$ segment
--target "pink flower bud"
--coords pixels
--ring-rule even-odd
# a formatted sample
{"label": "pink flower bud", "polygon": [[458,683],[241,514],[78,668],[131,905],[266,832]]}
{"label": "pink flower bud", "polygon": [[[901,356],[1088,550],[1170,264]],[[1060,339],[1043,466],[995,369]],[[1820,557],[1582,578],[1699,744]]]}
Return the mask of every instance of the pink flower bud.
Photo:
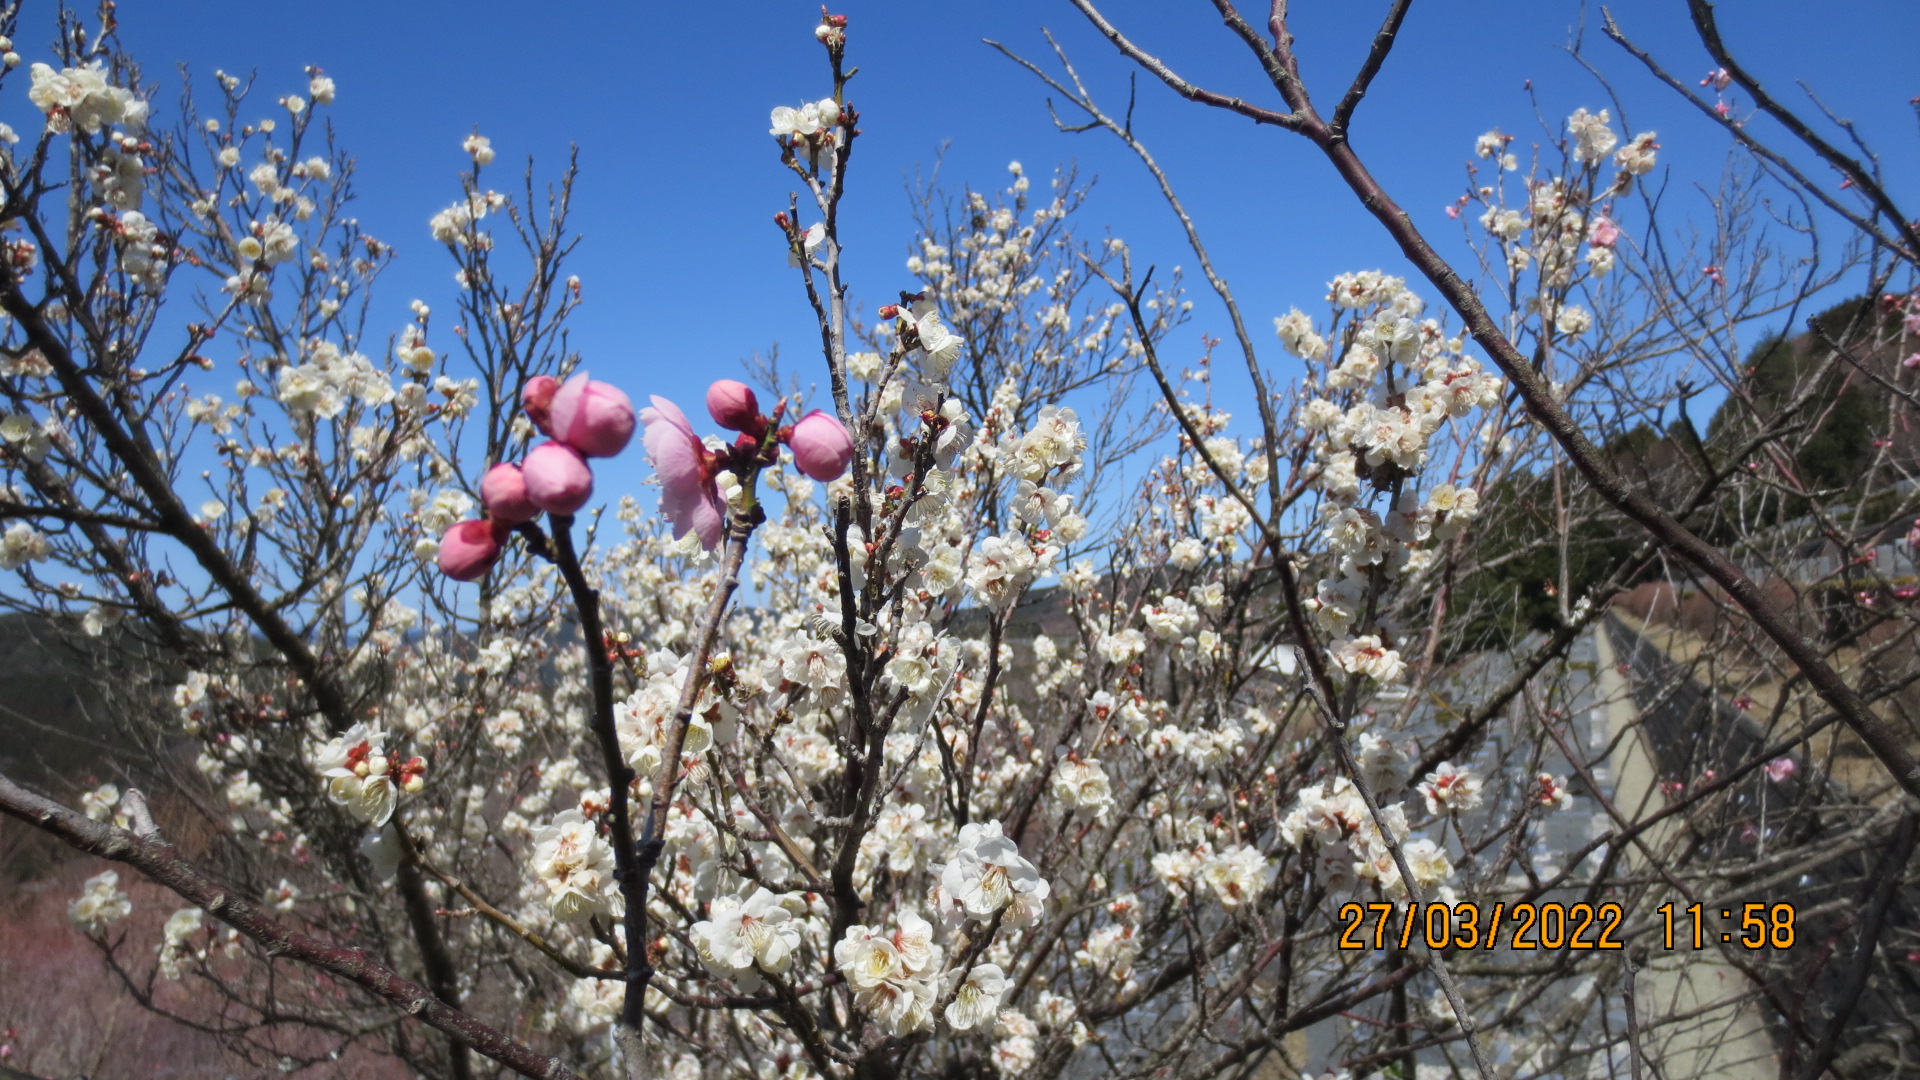
{"label": "pink flower bud", "polygon": [[538,509],[555,514],[570,515],[580,509],[592,496],[593,478],[591,469],[582,455],[571,446],[558,442],[548,442],[532,449],[521,467],[527,499]]}
{"label": "pink flower bud", "polygon": [[492,467],[483,478],[480,488],[481,501],[491,519],[509,527],[533,520],[539,516],[541,510],[528,498],[525,480],[520,465],[501,462]]}
{"label": "pink flower bud", "polygon": [[549,435],[587,457],[612,457],[621,452],[629,442],[635,429],[636,417],[630,400],[624,392],[608,384],[590,380],[583,372],[571,378],[554,393],[551,400]]}
{"label": "pink flower bud", "polygon": [[764,419],[760,416],[756,396],[748,386],[733,380],[720,380],[713,383],[708,390],[706,400],[710,414],[723,428],[758,435],[764,428]]}
{"label": "pink flower bud", "polygon": [[453,525],[442,538],[438,555],[438,566],[443,573],[457,581],[470,582],[483,577],[498,559],[501,553],[500,541],[493,524],[486,521],[468,520]]}
{"label": "pink flower bud", "polygon": [[788,440],[793,451],[795,462],[800,471],[816,481],[829,482],[841,476],[847,469],[853,455],[853,444],[844,426],[838,419],[818,410],[813,410],[801,418],[793,427]]}
{"label": "pink flower bud", "polygon": [[522,399],[523,408],[529,418],[542,433],[550,434],[549,425],[551,404],[560,386],[558,380],[550,376],[541,375],[530,378],[523,388]]}

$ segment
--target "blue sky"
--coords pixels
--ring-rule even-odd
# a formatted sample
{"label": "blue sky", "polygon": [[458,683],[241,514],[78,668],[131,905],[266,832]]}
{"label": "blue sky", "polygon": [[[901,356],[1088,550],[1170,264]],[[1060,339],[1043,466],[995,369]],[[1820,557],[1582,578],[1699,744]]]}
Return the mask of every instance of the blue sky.
{"label": "blue sky", "polygon": [[[318,4],[259,0],[122,0],[122,37],[161,85],[159,113],[178,89],[174,66],[260,73],[260,116],[278,94],[303,90],[302,65],[321,64],[340,86],[331,114],[342,142],[357,156],[362,222],[400,249],[373,326],[397,331],[413,297],[450,311],[452,266],[427,236],[426,219],[456,197],[461,138],[477,127],[501,154],[491,180],[505,187],[528,156],[551,178],[577,144],[584,170],[575,205],[587,302],[575,320],[575,341],[596,376],[689,402],[748,354],[780,341],[788,358],[813,363],[811,319],[769,220],[792,186],[765,135],[769,108],[822,96],[829,90],[822,50],[810,36],[819,6],[796,0],[676,5],[559,1],[542,5],[414,0]],[[1039,83],[979,42],[988,36],[1036,58],[1046,50],[1039,28],[1052,27],[1109,105],[1124,100],[1128,70],[1064,0],[933,4],[852,0],[850,60],[862,69],[849,94],[864,115],[843,235],[854,292],[867,312],[911,281],[902,269],[911,230],[903,179],[947,149],[943,174],[954,184],[1001,185],[1009,160],[1022,160],[1040,189],[1055,163],[1072,160],[1099,184],[1083,228],[1110,224],[1144,263],[1193,264],[1137,163],[1110,137],[1056,133]],[[1443,218],[1477,134],[1495,126],[1533,140],[1541,136],[1525,86],[1530,79],[1549,123],[1605,94],[1564,52],[1583,15],[1578,2],[1503,1],[1415,5],[1396,51],[1359,114],[1353,140],[1418,224],[1459,251],[1459,226]],[[1332,274],[1375,266],[1403,273],[1391,245],[1303,140],[1188,104],[1143,79],[1135,123],[1171,174],[1265,342],[1271,318],[1295,304],[1314,311]],[[1920,162],[1910,97],[1920,93],[1920,5],[1893,2],[1819,5],[1757,0],[1722,8],[1729,41],[1783,97],[1804,77],[1881,150],[1897,196],[1920,206]],[[1270,102],[1250,57],[1202,0],[1116,0],[1105,7],[1113,21],[1197,81]],[[1657,129],[1676,177],[1716,177],[1726,141],[1597,32],[1598,7],[1587,8],[1586,48],[1625,100],[1632,130]],[[1295,3],[1302,68],[1320,100],[1335,99],[1365,50],[1384,3]],[[1682,0],[1626,0],[1613,8],[1623,25],[1690,82],[1711,66],[1685,24]],[[1196,357],[1201,333],[1224,334],[1225,318],[1204,302],[1171,349],[1174,363]],[[44,9],[28,13],[17,46],[29,61],[44,58],[49,24]]]}

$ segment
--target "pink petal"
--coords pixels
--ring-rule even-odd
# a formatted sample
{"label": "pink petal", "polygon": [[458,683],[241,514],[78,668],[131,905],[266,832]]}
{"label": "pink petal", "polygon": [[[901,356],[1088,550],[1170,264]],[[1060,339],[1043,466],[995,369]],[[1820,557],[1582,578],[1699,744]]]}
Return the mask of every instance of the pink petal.
{"label": "pink petal", "polygon": [[549,417],[552,432],[555,438],[566,441],[567,435],[572,429],[590,381],[585,371],[577,373],[565,381],[554,394],[549,409]]}

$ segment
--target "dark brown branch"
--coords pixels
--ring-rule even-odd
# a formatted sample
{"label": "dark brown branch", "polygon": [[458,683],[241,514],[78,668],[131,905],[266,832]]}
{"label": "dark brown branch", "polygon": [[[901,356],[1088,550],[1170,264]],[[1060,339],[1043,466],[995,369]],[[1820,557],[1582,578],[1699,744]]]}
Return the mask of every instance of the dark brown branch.
{"label": "dark brown branch", "polygon": [[1721,38],[1712,3],[1707,0],[1688,0],[1689,13],[1703,44],[1719,66],[1753,97],[1755,104],[1846,177],[1904,239],[1908,261],[1920,257],[1920,223],[1906,218],[1874,176],[1858,161],[1846,154],[1813,131],[1795,114],[1781,105],[1763,90],[1758,81],[1733,57]]}
{"label": "dark brown branch", "polygon": [[[1117,30],[1086,0],[1073,0],[1074,4],[1113,45],[1187,99],[1242,115],[1259,123],[1297,130],[1299,120],[1297,116],[1260,107],[1239,98],[1206,89],[1187,82],[1159,60],[1141,50]],[[997,42],[987,41],[989,45],[1000,48]]]}
{"label": "dark brown branch", "polygon": [[[459,983],[453,959],[436,922],[435,908],[426,893],[418,849],[397,814],[391,822],[405,854],[397,869],[398,883],[409,925],[419,945],[423,969],[427,981],[436,996],[451,1005],[459,1005]],[[448,1048],[450,1072],[454,1080],[470,1080],[472,1072],[471,1062],[463,1044],[450,1042]]]}
{"label": "dark brown branch", "polygon": [[[1426,240],[1409,216],[1382,187],[1343,136],[1332,131],[1302,95],[1294,101],[1296,122],[1289,126],[1317,144],[1365,208],[1382,224],[1406,257],[1438,291],[1518,391],[1529,412],[1558,443],[1590,485],[1610,505],[1638,523],[1664,547],[1696,566],[1728,594],[1786,655],[1910,796],[1920,800],[1920,766],[1897,733],[1883,721],[1780,610],[1728,556],[1693,533],[1617,473],[1557,400],[1539,374],[1492,319],[1473,288]],[[1282,7],[1276,7],[1276,51],[1282,66],[1291,71],[1292,55]],[[1105,25],[1087,0],[1074,0],[1099,25]],[[1144,55],[1128,43],[1123,50],[1147,67]],[[1286,95],[1291,87],[1276,80],[1276,88]]]}
{"label": "dark brown branch", "polygon": [[1728,556],[1694,534],[1615,471],[1557,400],[1527,360],[1494,322],[1472,288],[1430,245],[1344,141],[1335,141],[1316,119],[1309,124],[1308,135],[1319,144],[1350,187],[1399,244],[1404,254],[1442,294],[1520,393],[1529,411],[1561,446],[1586,480],[1605,501],[1638,523],[1663,545],[1700,569],[1726,592],[1787,656],[1910,795],[1920,799],[1920,767],[1896,732],[1876,715],[1807,638]]}
{"label": "dark brown branch", "polygon": [[618,1036],[627,1058],[628,1076],[643,1075],[640,1034],[645,992],[655,972],[648,953],[647,906],[651,876],[663,853],[670,809],[681,772],[681,758],[686,732],[726,610],[739,583],[739,576],[754,527],[754,521],[736,511],[728,516],[722,564],[712,599],[695,632],[694,645],[680,699],[661,751],[661,762],[630,877],[622,874],[628,936],[628,980]]}
{"label": "dark brown branch", "polygon": [[1395,0],[1372,43],[1368,56],[1342,99],[1336,107],[1329,125],[1335,133],[1344,134],[1354,112],[1381,68],[1394,43],[1412,0]]}
{"label": "dark brown branch", "polygon": [[[586,579],[572,540],[572,515],[550,515],[554,560],[568,587],[578,615],[588,669],[592,703],[588,724],[598,745],[609,782],[609,820],[617,880],[624,900],[624,923],[627,934],[626,979],[627,991],[620,1032],[630,1071],[640,1066],[641,1050],[639,1036],[643,1015],[644,987],[653,974],[646,947],[646,877],[652,863],[637,856],[629,793],[636,775],[621,750],[614,713],[612,666],[600,614],[599,594]],[[678,745],[668,763],[678,765]]]}
{"label": "dark brown branch", "polygon": [[1860,920],[1859,936],[1852,961],[1845,972],[1832,1015],[1816,1047],[1800,1073],[1802,1080],[1817,1080],[1827,1069],[1836,1051],[1839,1039],[1867,984],[1887,912],[1913,851],[1918,833],[1916,813],[1910,809],[1902,815],[1885,855],[1868,879],[1876,884]]}
{"label": "dark brown branch", "polygon": [[[1900,246],[1868,220],[1816,184],[1782,155],[1764,145],[1731,117],[1721,115],[1706,101],[1692,92],[1678,79],[1664,69],[1649,53],[1632,43],[1603,8],[1603,32],[1644,65],[1656,77],[1691,103],[1713,122],[1719,125],[1752,154],[1785,173],[1796,186],[1870,237],[1896,251],[1901,251]],[[1920,249],[1910,248],[1901,253],[1909,262],[1920,256]]]}
{"label": "dark brown branch", "polygon": [[86,375],[63,340],[44,321],[37,306],[26,298],[15,279],[0,281],[0,306],[19,324],[32,344],[52,367],[71,406],[79,412],[149,502],[159,529],[185,546],[214,583],[229,596],[294,669],[336,732],[351,726],[351,710],[343,694],[323,670],[305,640],[255,588],[247,576],[228,559],[213,536],[196,521],[178,497],[151,453],[136,441]]}

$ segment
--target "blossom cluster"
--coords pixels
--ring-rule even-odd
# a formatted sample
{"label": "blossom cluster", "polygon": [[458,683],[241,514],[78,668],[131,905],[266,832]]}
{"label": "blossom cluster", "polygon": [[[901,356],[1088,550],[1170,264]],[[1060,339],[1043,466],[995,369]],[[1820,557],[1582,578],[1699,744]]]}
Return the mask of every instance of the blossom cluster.
{"label": "blossom cluster", "polygon": [[324,780],[328,799],[343,807],[358,820],[378,829],[391,819],[401,793],[417,794],[424,786],[425,761],[418,756],[394,761],[385,752],[386,732],[359,723],[338,736],[317,745],[310,754],[311,764]]}
{"label": "blossom cluster", "polygon": [[[184,388],[167,405],[236,466],[232,484],[193,496],[196,528],[234,552],[303,537],[353,555],[325,566],[246,564],[272,602],[319,613],[327,677],[374,688],[346,718],[316,715],[300,684],[210,660],[179,678],[169,721],[198,742],[200,774],[235,843],[273,867],[266,901],[281,917],[349,937],[400,922],[410,880],[463,891],[439,926],[479,1007],[512,978],[527,1026],[585,1058],[606,1052],[633,967],[654,970],[642,1043],[669,1076],[807,1076],[808,1060],[921,1053],[931,1069],[1017,1073],[1079,1051],[1087,1062],[1138,1009],[1198,1005],[1253,965],[1291,891],[1449,889],[1457,879],[1447,837],[1499,798],[1495,775],[1461,757],[1412,778],[1413,743],[1390,741],[1392,685],[1426,675],[1410,620],[1428,569],[1471,536],[1504,443],[1504,388],[1395,276],[1366,271],[1331,281],[1326,320],[1293,311],[1275,322],[1281,344],[1309,373],[1286,421],[1248,440],[1199,393],[1129,416],[1121,392],[1187,312],[1177,288],[1114,300],[1125,243],[1076,241],[1066,223],[1081,198],[1064,175],[1044,200],[1018,162],[1003,193],[967,193],[915,241],[908,286],[871,327],[844,309],[834,169],[858,131],[838,69],[832,95],[771,114],[776,149],[816,198],[816,224],[775,216],[789,260],[819,296],[832,398],[810,410],[745,383],[721,378],[704,395],[715,433],[663,396],[638,400],[553,355],[485,355],[484,382],[444,376],[421,302],[385,361],[344,324],[341,281],[374,268],[365,240],[323,248],[303,225],[342,160],[212,139],[224,171],[199,220],[221,213],[240,341],[285,340],[285,353],[249,352],[238,401]],[[532,316],[495,279],[512,245],[483,226],[527,219],[508,197],[474,186],[495,149],[476,133],[461,197],[424,226],[460,269],[460,336],[480,354],[478,324],[512,335]],[[1593,317],[1564,301],[1577,262],[1527,238],[1578,234],[1589,273],[1605,274],[1622,232],[1574,186],[1544,184],[1486,226],[1542,270],[1541,324],[1579,338]],[[123,272],[157,284],[178,254],[136,207],[137,180],[120,158],[88,181]],[[1331,776],[1299,678],[1299,657],[1328,664],[1357,713],[1360,776],[1386,807],[1370,815],[1353,779]],[[1618,144],[1602,112],[1568,122],[1574,164],[1643,175],[1653,147]],[[7,455],[38,463],[69,451],[62,420],[30,402],[0,419]],[[201,912],[169,918],[155,954],[160,975],[176,979],[213,948]],[[18,521],[0,537],[0,569],[37,570],[69,540]],[[1114,507],[1110,480],[1178,421],[1182,436],[1144,478],[1138,503]],[[1305,641],[1276,613],[1270,575],[1284,558],[1310,583]],[[1568,807],[1566,779],[1521,766],[1521,814]],[[658,494],[601,491],[639,432]],[[110,877],[90,883],[73,919],[95,929],[127,913]],[[643,841],[619,851],[619,806],[660,845],[643,905],[630,867],[656,850]],[[1221,979],[1165,980],[1192,940]],[[273,273],[311,266],[317,293],[272,296]],[[460,455],[481,430],[499,457],[471,476]],[[127,812],[106,785],[80,798],[98,821]],[[1265,490],[1283,482],[1299,495],[1263,521]],[[607,510],[581,538],[566,532],[599,494]],[[296,304],[322,320],[288,333],[275,320]],[[828,16],[819,37],[838,56],[847,27]],[[433,589],[430,565],[477,590]],[[308,98],[331,101],[332,82],[311,71]],[[403,515],[398,561],[380,523]],[[254,414],[263,401],[284,409],[283,429]],[[495,953],[525,948],[534,963],[498,965]],[[1517,173],[1503,136],[1483,148]],[[1309,953],[1291,978],[1320,978]],[[502,563],[515,535],[530,558]]]}
{"label": "blossom cluster", "polygon": [[1302,426],[1312,434],[1318,472],[1313,482],[1323,497],[1317,512],[1326,549],[1337,561],[1333,575],[1320,579],[1306,605],[1320,629],[1333,636],[1328,653],[1340,670],[1384,684],[1399,682],[1406,670],[1391,625],[1367,621],[1368,601],[1388,581],[1420,574],[1434,559],[1434,546],[1460,535],[1479,513],[1478,491],[1448,479],[1420,486],[1436,440],[1450,422],[1499,405],[1503,382],[1461,351],[1463,343],[1446,335],[1434,319],[1419,319],[1424,303],[1398,278],[1373,271],[1338,276],[1330,285],[1328,298],[1337,314],[1351,319],[1345,352],[1334,362],[1327,339],[1298,308],[1275,322],[1286,349],[1324,370],[1319,387],[1335,396],[1310,398],[1300,412]]}
{"label": "blossom cluster", "polygon": [[636,421],[629,397],[617,388],[577,373],[563,384],[550,376],[537,376],[527,382],[521,398],[526,415],[549,440],[532,448],[522,463],[496,463],[481,481],[481,497],[488,517],[456,523],[441,540],[438,558],[441,571],[457,581],[473,581],[485,576],[502,553],[501,543],[510,530],[545,513],[564,516],[578,512],[593,495],[593,474],[587,458],[617,456],[631,439]]}

